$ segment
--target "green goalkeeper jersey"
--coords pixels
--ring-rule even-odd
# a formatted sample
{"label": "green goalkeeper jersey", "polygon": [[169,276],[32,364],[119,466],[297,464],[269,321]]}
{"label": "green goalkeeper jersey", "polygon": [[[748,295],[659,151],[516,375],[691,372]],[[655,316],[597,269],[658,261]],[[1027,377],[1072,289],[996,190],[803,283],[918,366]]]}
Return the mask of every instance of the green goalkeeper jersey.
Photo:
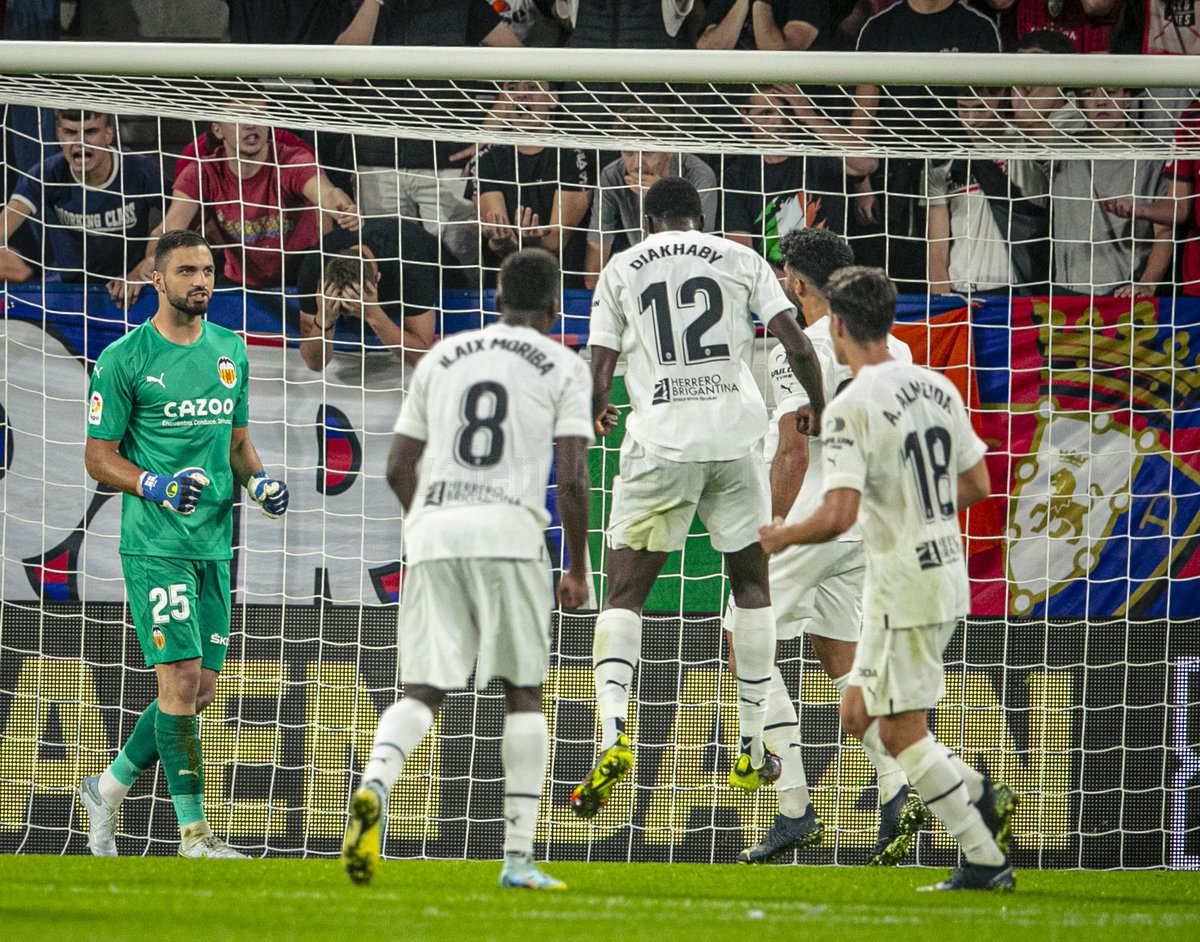
{"label": "green goalkeeper jersey", "polygon": [[149,321],[108,346],[101,354],[91,375],[88,418],[88,437],[120,442],[119,451],[127,460],[152,473],[169,477],[188,467],[202,467],[212,483],[203,489],[195,513],[185,516],[134,495],[123,496],[120,553],[130,555],[175,557],[192,560],[223,560],[232,558],[232,513],[234,480],[229,460],[232,430],[248,423],[248,360],[243,340],[232,331],[205,321],[199,341],[184,346],[165,339]]}

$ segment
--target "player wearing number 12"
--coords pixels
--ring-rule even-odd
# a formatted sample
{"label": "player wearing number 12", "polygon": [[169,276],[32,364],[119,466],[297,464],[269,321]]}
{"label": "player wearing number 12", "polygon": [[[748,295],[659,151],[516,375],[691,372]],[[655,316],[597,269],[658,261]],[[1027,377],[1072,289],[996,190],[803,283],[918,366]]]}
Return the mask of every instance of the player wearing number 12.
{"label": "player wearing number 12", "polygon": [[868,746],[893,756],[912,786],[960,845],[967,862],[933,890],[1009,890],[1016,884],[1007,856],[1015,796],[990,782],[936,740],[928,727],[928,713],[944,695],[943,652],[960,620],[968,613],[970,594],[957,511],[990,496],[985,444],[975,435],[957,388],[942,375],[895,359],[887,344],[895,309],[895,288],[880,269],[847,267],[832,275],[824,291],[830,310],[829,333],[838,362],[848,365],[856,378],[828,405],[823,425],[823,495],[820,505],[797,523],[777,519],[760,530],[763,548],[773,554],[788,546],[829,542],[848,532],[861,515],[866,564],[861,635],[840,710],[844,727]]}
{"label": "player wearing number 12", "polygon": [[203,813],[203,765],[197,715],[214,697],[216,679],[227,653],[230,625],[229,581],[235,484],[245,486],[268,518],[281,516],[289,503],[286,485],[267,476],[248,434],[248,363],[244,343],[235,333],[204,320],[213,290],[214,262],[206,241],[187,230],[168,233],[157,243],[152,280],[160,302],[155,316],[103,350],[92,373],[85,464],[92,478],[123,493],[120,551],[130,609],[147,665],[155,670],[159,697],[141,714],[118,756],[101,775],[83,779],[79,796],[88,815],[88,845],[95,856],[115,856],[118,808],[137,777],[161,761],[181,833],[180,856],[230,858],[245,857],[212,834]]}
{"label": "player wearing number 12", "polygon": [[419,363],[400,414],[388,466],[388,480],[404,508],[407,570],[399,618],[400,666],[406,696],[382,714],[360,788],[354,793],[340,860],[354,883],[370,882],[380,856],[382,813],[404,764],[430,728],[447,691],[465,686],[473,668],[478,689],[495,676],[504,681],[506,718],[501,745],[505,782],[503,813],[506,823],[501,887],[540,890],[564,889],[564,885],[539,869],[532,859],[539,803],[548,760],[548,737],[540,690],[549,666],[552,595],[545,548],[546,492],[552,457],[556,459],[557,504],[571,560],[558,585],[558,599],[564,608],[579,607],[587,598],[588,449],[593,437],[590,376],[578,355],[546,335],[556,320],[561,297],[559,265],[546,250],[528,249],[509,256],[500,268],[497,300],[502,322],[440,341]]}
{"label": "player wearing number 12", "polygon": [[757,541],[757,521],[769,519],[769,503],[760,446],[767,429],[767,410],[750,368],[755,334],[752,311],[784,345],[789,365],[808,395],[809,406],[798,419],[802,431],[812,433],[825,401],[818,358],[794,319],[794,308],[765,259],[744,246],[704,232],[701,204],[696,188],[680,176],[656,181],[645,198],[648,239],[614,257],[599,278],[593,301],[590,341],[594,387],[593,414],[602,433],[611,425],[610,391],[618,355],[628,356],[626,383],[633,409],[620,453],[620,476],[614,481],[607,556],[608,597],[596,624],[593,652],[597,705],[602,731],[600,760],[571,796],[571,808],[584,819],[596,815],[633,763],[632,745],[624,730],[634,672],[641,653],[642,608],[670,552],[682,549],[694,516],[700,514],[715,549],[724,554],[732,591],[741,750],[727,779],[732,787],[751,791],[779,777],[780,759],[763,744],[764,720],[776,642],[765,557]]}

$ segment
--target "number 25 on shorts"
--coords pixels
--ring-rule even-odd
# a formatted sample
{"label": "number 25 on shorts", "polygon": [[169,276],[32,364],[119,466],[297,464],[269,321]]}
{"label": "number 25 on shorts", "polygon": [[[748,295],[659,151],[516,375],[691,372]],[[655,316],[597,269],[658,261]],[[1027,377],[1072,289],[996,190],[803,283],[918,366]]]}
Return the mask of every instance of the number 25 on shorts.
{"label": "number 25 on shorts", "polygon": [[191,607],[190,602],[186,594],[187,588],[186,584],[173,584],[167,587],[154,587],[149,590],[149,600],[152,606],[152,617],[155,625],[165,624],[172,620],[183,621],[189,618],[191,613]]}

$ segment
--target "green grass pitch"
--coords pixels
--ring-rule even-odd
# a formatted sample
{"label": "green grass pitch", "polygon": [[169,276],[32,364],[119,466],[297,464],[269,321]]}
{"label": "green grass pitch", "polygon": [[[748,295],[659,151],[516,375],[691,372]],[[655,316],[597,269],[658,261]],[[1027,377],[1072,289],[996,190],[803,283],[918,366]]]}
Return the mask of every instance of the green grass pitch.
{"label": "green grass pitch", "polygon": [[878,940],[960,942],[1085,939],[1089,942],[1200,939],[1200,873],[1020,871],[1015,894],[917,894],[915,887],[939,880],[944,870],[768,866],[556,863],[545,868],[570,884],[565,893],[500,890],[496,884],[499,863],[467,861],[384,861],[371,887],[352,887],[334,860],[187,861],[169,858],[108,859],[11,856],[0,859],[0,937],[7,941],[131,940],[138,942],[317,939],[341,942],[383,938],[418,942],[496,940],[531,942],[592,939],[659,942],[703,939]]}

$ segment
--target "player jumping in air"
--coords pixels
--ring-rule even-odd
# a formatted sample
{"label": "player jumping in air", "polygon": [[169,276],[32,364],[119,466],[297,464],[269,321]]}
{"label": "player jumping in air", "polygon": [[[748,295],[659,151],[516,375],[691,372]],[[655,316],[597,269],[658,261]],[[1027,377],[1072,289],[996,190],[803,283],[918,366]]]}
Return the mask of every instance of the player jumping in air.
{"label": "player jumping in air", "polygon": [[833,275],[824,290],[830,309],[829,335],[838,361],[849,366],[855,378],[826,408],[822,434],[824,493],[820,505],[798,523],[778,519],[761,529],[762,548],[774,554],[791,545],[826,543],[848,532],[861,515],[866,561],[862,629],[850,680],[840,703],[843,726],[874,750],[892,755],[920,796],[957,841],[967,862],[931,890],[1011,890],[1016,883],[1007,855],[1017,798],[1007,787],[993,783],[936,741],[928,726],[928,713],[944,695],[943,651],[969,607],[969,588],[957,512],[990,496],[984,443],[975,435],[957,388],[940,374],[896,360],[887,346],[895,309],[895,288],[881,270],[850,266]]}
{"label": "player jumping in air", "polygon": [[87,471],[96,481],[123,492],[120,551],[129,604],[146,663],[154,668],[159,696],[143,711],[118,756],[101,775],[83,779],[79,795],[88,815],[88,845],[95,856],[115,856],[118,807],[138,777],[161,761],[181,833],[180,857],[244,858],[212,833],[203,814],[203,766],[197,715],[214,697],[216,679],[228,651],[234,486],[244,486],[268,518],[283,515],[289,502],[287,486],[267,475],[248,434],[248,364],[244,342],[235,333],[205,320],[214,285],[213,255],[202,237],[187,230],[167,233],[157,244],[152,281],[160,299],[156,315],[103,350],[92,373],[85,458]]}
{"label": "player jumping in air", "polygon": [[400,665],[406,696],[382,714],[361,787],[354,793],[340,860],[354,883],[369,883],[380,855],[380,820],[404,764],[430,728],[447,691],[464,687],[474,666],[478,689],[495,676],[504,682],[507,714],[501,748],[505,777],[504,814],[506,825],[501,887],[564,890],[564,884],[540,870],[532,858],[539,803],[548,757],[548,735],[540,690],[548,669],[553,598],[544,540],[546,488],[553,456],[556,465],[557,501],[570,555],[570,567],[560,580],[557,599],[564,608],[576,608],[587,600],[588,448],[593,439],[590,377],[579,355],[545,336],[556,320],[561,294],[559,265],[544,249],[529,249],[510,256],[501,267],[497,300],[502,322],[441,341],[420,361],[397,422],[387,479],[404,507],[408,567],[399,619]]}
{"label": "player jumping in air", "polygon": [[714,549],[724,554],[733,596],[741,751],[729,775],[730,786],[751,791],[779,777],[780,759],[763,747],[763,726],[776,642],[765,557],[757,542],[757,522],[768,518],[769,503],[761,462],[761,441],[767,429],[767,411],[749,367],[755,337],[752,310],[785,348],[790,367],[810,397],[801,432],[814,433],[825,400],[817,357],[795,321],[792,306],[767,262],[747,247],[704,232],[700,196],[691,182],[675,176],[656,181],[644,200],[649,238],[613,258],[600,275],[593,302],[590,341],[597,431],[607,431],[615,415],[609,401],[615,366],[622,352],[629,359],[625,379],[633,410],[626,427],[608,532],[608,597],[596,624],[593,654],[598,713],[603,727],[599,763],[571,795],[571,807],[584,819],[595,816],[633,764],[632,744],[624,731],[633,676],[641,652],[642,608],[669,553],[682,548],[697,511],[708,529]]}
{"label": "player jumping in air", "polygon": [[[864,563],[861,532],[854,526],[831,543],[816,546],[792,547],[769,558],[771,597],[780,641],[807,633],[815,655],[840,694],[848,686],[861,624]],[[794,523],[803,519],[820,504],[822,490],[821,441],[796,432],[796,415],[809,401],[788,367],[783,347],[773,348],[767,360],[777,399],[769,443],[772,515]],[[784,769],[776,785],[781,809],[763,841],[740,852],[739,862],[760,863],[820,841],[823,827],[811,804],[802,757],[796,706],[777,665],[768,693],[765,733],[768,747],[780,755]],[[799,309],[807,326],[805,332],[819,356],[827,403],[852,379],[850,368],[836,361],[831,343],[829,309],[823,289],[834,272],[855,262],[846,240],[830,230],[810,227],[789,231],[780,241],[785,273],[784,289]],[[876,770],[880,804],[880,826],[870,863],[893,866],[903,859],[928,814],[893,758],[868,745],[863,748]],[[889,333],[885,341],[890,355],[901,363],[913,362],[907,345]]]}

